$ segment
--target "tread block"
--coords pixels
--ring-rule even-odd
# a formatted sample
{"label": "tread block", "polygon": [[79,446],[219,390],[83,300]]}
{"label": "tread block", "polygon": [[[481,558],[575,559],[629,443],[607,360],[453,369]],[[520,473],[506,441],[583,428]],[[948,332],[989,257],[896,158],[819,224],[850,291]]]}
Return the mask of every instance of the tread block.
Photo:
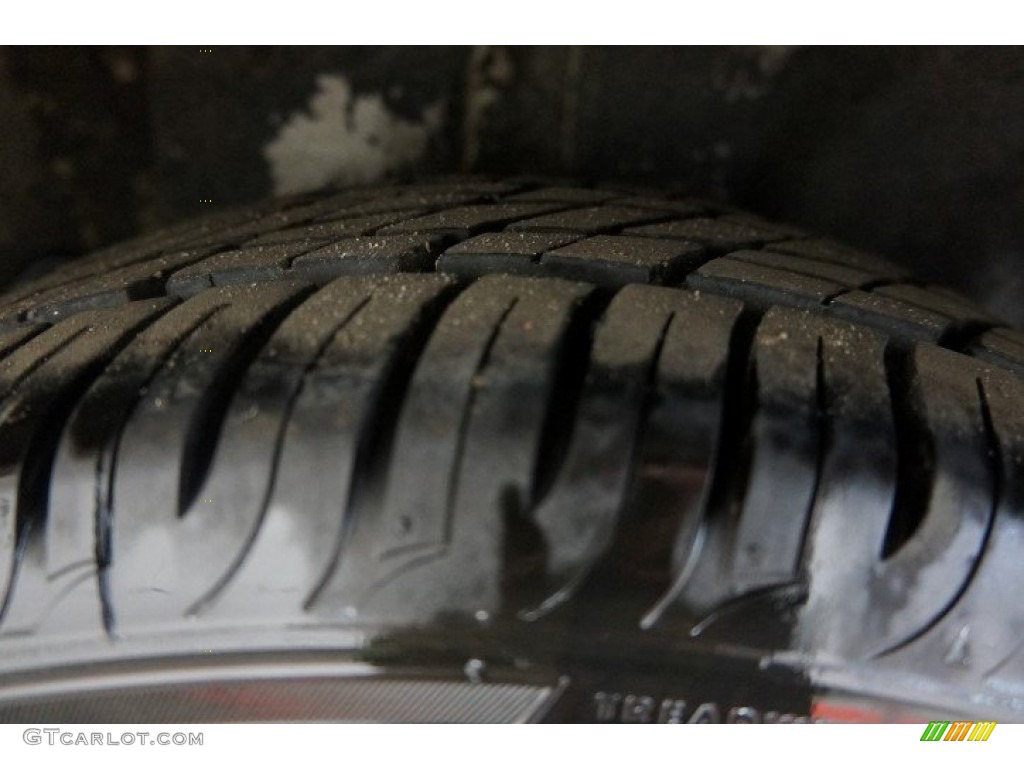
{"label": "tread block", "polygon": [[985,361],[1006,367],[1019,373],[1024,373],[1024,337],[1018,332],[1011,332],[1004,329],[993,329],[985,332],[973,343],[968,351],[971,355]]}
{"label": "tread block", "polygon": [[643,237],[662,238],[687,241],[699,244],[716,253],[726,253],[732,251],[758,247],[776,240],[784,239],[784,235],[773,230],[755,226],[742,222],[711,218],[692,218],[679,221],[672,221],[632,227],[624,231],[623,234]]}
{"label": "tread block", "polygon": [[[825,501],[820,505],[811,563],[812,577],[816,579],[798,633],[803,642],[819,651],[867,660],[896,650],[944,618],[970,583],[977,583],[973,572],[982,558],[993,520],[997,467],[989,460],[989,435],[979,390],[983,367],[950,350],[919,344],[907,353],[910,372],[890,381],[890,387],[905,390],[905,398],[894,391],[903,422],[913,421],[920,432],[911,447],[927,458],[904,466],[907,457],[898,458],[890,517],[904,519],[884,521],[895,439],[883,442],[875,432],[875,449],[884,451],[885,462],[872,480],[870,466],[862,466],[861,473],[869,482],[866,486],[849,485],[847,464],[825,463],[830,472],[824,480]],[[945,665],[965,622],[959,621],[942,629],[947,640],[940,657]],[[883,550],[888,531],[896,522],[906,532],[894,550]],[[851,494],[858,494],[858,501],[869,501],[867,519],[850,516]],[[925,486],[913,495],[901,495],[900,482]],[[840,599],[844,610],[834,609]]]}
{"label": "tread block", "polygon": [[[223,249],[223,244],[215,243],[215,234],[222,229],[254,221],[263,207],[258,205],[255,209],[224,212],[186,221],[155,233],[104,249],[43,276],[14,292],[9,293],[4,297],[7,301],[26,298],[102,275],[120,268],[143,263],[149,260],[177,252],[207,250],[211,252]],[[209,241],[200,245],[187,245],[198,240]]]}
{"label": "tread block", "polygon": [[519,179],[512,179],[483,176],[471,177],[456,174],[452,176],[439,176],[408,184],[395,184],[394,189],[399,196],[420,196],[428,194],[441,195],[474,195],[477,199],[488,200],[513,194],[519,192],[530,186],[530,182]]}
{"label": "tread block", "polygon": [[662,242],[644,238],[613,236],[598,236],[584,239],[547,252],[541,256],[540,265],[545,274],[590,282],[598,285],[614,287],[630,283],[663,283],[678,280],[688,271],[694,269],[705,261],[704,249],[694,244],[673,242]]}
{"label": "tread block", "polygon": [[1006,342],[1020,347],[1024,347],[1024,331],[1012,328],[1001,327],[999,328],[994,328],[989,331],[992,337],[997,338]]}
{"label": "tread block", "polygon": [[935,342],[954,325],[954,320],[948,316],[916,306],[880,293],[860,291],[853,291],[837,297],[830,305],[830,310],[839,316],[917,341]]}
{"label": "tread block", "polygon": [[48,326],[41,324],[28,324],[0,330],[0,362],[16,350],[22,345],[30,340],[40,333],[46,330]]}
{"label": "tread block", "polygon": [[[920,344],[913,349],[911,361],[915,374],[908,387],[915,412],[920,415],[933,467],[927,497],[920,502],[924,508],[916,511],[921,519],[905,542],[874,571],[868,589],[877,596],[864,620],[867,626],[885,627],[870,639],[873,643],[867,654],[871,656],[896,648],[925,629],[945,613],[972,579],[977,564],[982,557],[994,515],[995,468],[989,458],[990,441],[977,381],[984,371],[982,366],[951,350]],[[895,514],[914,514],[914,510],[902,509]],[[899,471],[920,472],[919,466]]]}
{"label": "tread block", "polygon": [[[49,346],[52,353],[27,369],[15,364],[4,370],[3,399],[0,403],[0,426],[5,438],[0,443],[0,633],[29,633],[53,605],[45,570],[45,537],[52,452],[66,413],[72,409],[76,395],[132,334],[168,308],[172,302],[162,299],[135,303],[120,311],[85,312],[69,320],[67,329],[54,329],[36,338],[40,346]],[[33,342],[21,347],[20,352],[32,352]],[[16,363],[17,352],[6,362]]]}
{"label": "tread block", "polygon": [[542,232],[549,231],[562,231],[593,235],[607,233],[626,227],[641,224],[647,221],[664,218],[665,214],[654,211],[635,208],[606,206],[582,208],[544,215],[514,223],[509,226],[509,230]]}
{"label": "tread block", "polygon": [[362,637],[366,629],[456,631],[475,640],[494,617],[554,621],[545,636],[633,642],[638,620],[653,648],[692,644],[698,653],[786,651],[844,675],[854,666],[895,689],[908,674],[976,700],[1021,688],[1024,615],[1014,611],[1024,524],[1024,337],[949,289],[921,285],[881,259],[722,206],[633,189],[597,190],[545,182],[482,179],[307,194],[189,222],[92,255],[3,297],[0,328],[0,656],[23,669],[58,652],[77,665],[92,648],[124,659],[138,641],[157,652],[253,629],[254,638]]}
{"label": "tread block", "polygon": [[755,593],[793,585],[799,578],[800,560],[815,491],[820,443],[819,402],[822,338],[829,322],[809,313],[786,308],[774,308],[767,312],[757,328],[751,351],[751,368],[747,386],[754,386],[757,405],[747,429],[746,456],[723,456],[723,460],[747,465],[728,507],[709,520],[703,549],[681,596],[685,607],[697,617],[713,616],[720,604]]}
{"label": "tread block", "polygon": [[524,275],[535,275],[539,273],[538,263],[543,253],[576,241],[582,236],[577,234],[540,232],[512,232],[506,231],[479,235],[449,247],[437,260],[437,270],[472,278],[495,272]]}
{"label": "tread block", "polygon": [[[612,550],[634,471],[632,460],[640,435],[647,405],[656,402],[650,394],[665,351],[686,348],[687,322],[703,315],[694,328],[704,328],[716,316],[726,323],[739,312],[739,305],[713,297],[708,300],[686,291],[631,285],[618,291],[596,327],[591,357],[579,401],[576,423],[559,471],[549,491],[537,503],[531,514],[542,534],[547,550],[545,597],[522,615],[536,620],[572,598],[590,574]],[[684,539],[694,522],[685,518],[688,507],[681,510],[678,535]],[[697,463],[703,462],[698,441],[694,446]],[[694,488],[679,499],[693,502]],[[699,486],[703,480],[702,473],[695,478]],[[631,511],[632,516],[643,514],[639,509]],[[702,357],[691,361],[697,367]],[[665,365],[680,365],[679,359]]]}
{"label": "tread block", "polygon": [[225,228],[218,228],[175,245],[178,249],[198,248],[208,245],[227,245],[241,248],[248,241],[266,234],[302,224],[308,221],[308,216],[300,209],[293,211],[287,210]]}
{"label": "tread block", "polygon": [[995,318],[987,313],[980,307],[950,291],[946,292],[937,292],[912,285],[893,285],[876,288],[873,292],[950,318],[959,322],[965,321],[983,323],[996,322]]}
{"label": "tread block", "polygon": [[392,461],[402,472],[389,472],[380,506],[360,513],[338,559],[338,566],[313,606],[318,612],[360,620],[419,621],[455,614],[471,621],[484,621],[502,609],[502,552],[510,516],[524,513],[531,496],[535,465],[560,348],[576,308],[592,288],[560,281],[494,276],[475,282],[449,307],[433,334],[417,366],[397,424]]}
{"label": "tread block", "polygon": [[[990,690],[1019,685],[1020,668],[1014,669],[1014,659],[1019,660],[1024,622],[1020,614],[1007,608],[1019,604],[1020,545],[1024,537],[1024,420],[1021,405],[1024,400],[1024,383],[1019,376],[1006,371],[982,370],[976,381],[981,413],[988,439],[989,473],[992,481],[991,496],[996,508],[977,566],[960,598],[919,640],[887,656],[891,670],[908,670],[921,675],[951,678],[964,689],[985,687]],[[975,659],[985,659],[983,664],[969,663]]]}
{"label": "tread block", "polygon": [[611,205],[650,210],[656,211],[681,217],[698,217],[708,214],[713,207],[700,200],[692,199],[681,199],[677,200],[655,197],[635,196],[613,198],[607,202]]}
{"label": "tread block", "polygon": [[170,273],[204,259],[217,250],[213,247],[203,248],[154,256],[140,263],[111,268],[100,273],[68,278],[58,286],[35,292],[6,306],[0,313],[0,325],[21,320],[37,322],[56,322],[75,312],[119,306],[131,301],[162,295],[164,283]]}
{"label": "tread block", "polygon": [[499,204],[464,206],[426,215],[383,228],[380,234],[408,234],[424,232],[441,232],[460,238],[467,238],[488,229],[500,228],[516,221],[564,209],[565,205],[537,203]]}
{"label": "tread block", "polygon": [[443,248],[447,238],[443,235],[392,235],[349,239],[327,245],[295,258],[291,264],[292,273],[300,278],[322,282],[342,275],[375,274],[426,271],[432,270],[438,252]]}
{"label": "tread block", "polygon": [[317,249],[325,244],[326,240],[311,240],[284,244],[248,247],[219,253],[174,273],[167,283],[167,291],[175,295],[190,296],[210,287],[218,287],[278,279],[283,278],[286,270],[295,256]]}
{"label": "tread block", "polygon": [[71,266],[70,272],[79,268],[94,274],[99,274],[103,271],[137,263],[153,256],[189,249],[185,244],[197,239],[208,239],[217,233],[242,225],[251,224],[273,209],[271,205],[258,205],[251,209],[223,211],[204,215],[196,219],[187,220],[141,238],[100,251],[96,256],[96,263],[103,266],[99,272],[91,265],[84,261]]}
{"label": "tread block", "polygon": [[376,199],[340,209],[332,213],[319,217],[321,221],[360,217],[386,213],[415,211],[420,212],[473,204],[487,201],[500,192],[488,191],[488,189],[498,189],[502,187],[460,187],[456,185],[449,188],[439,187],[434,188],[428,187],[407,189],[386,197]]}
{"label": "tread block", "polygon": [[[199,553],[215,544],[236,553],[229,572],[216,581],[207,576],[192,588],[199,614],[212,620],[279,621],[282,614],[302,619],[308,601],[329,572],[352,521],[352,500],[362,476],[380,420],[395,407],[387,397],[401,371],[453,287],[450,278],[433,275],[340,278],[319,291],[284,323],[257,359],[235,396],[211,473],[199,498],[217,499],[208,512],[200,506],[190,535]],[[253,529],[242,552],[233,521],[240,520]],[[240,484],[253,492],[240,496],[237,491]],[[239,457],[247,458],[240,472]]]}
{"label": "tread block", "polygon": [[33,300],[33,307],[23,313],[26,320],[54,323],[73,313],[87,310],[118,307],[133,301],[164,296],[166,283],[170,275],[208,258],[215,249],[205,248],[196,250],[163,255],[142,263],[119,268],[104,276],[79,281]]}
{"label": "tread block", "polygon": [[810,309],[817,308],[832,296],[844,290],[844,286],[840,283],[759,264],[728,256],[715,259],[706,263],[688,277],[687,282],[691,288],[723,293],[763,304],[776,303]]}
{"label": "tread block", "polygon": [[766,244],[765,249],[770,251],[789,254],[815,260],[854,268],[877,274],[882,278],[896,279],[908,277],[906,271],[894,264],[874,255],[824,239],[810,239],[806,240],[790,240]]}
{"label": "tread block", "polygon": [[112,556],[107,572],[113,624],[121,635],[179,623],[195,596],[183,589],[190,581],[189,570],[219,565],[193,562],[184,549],[180,518],[195,502],[219,435],[224,412],[238,380],[278,324],[309,291],[309,286],[287,280],[268,284],[220,289],[231,305],[210,317],[199,332],[193,333],[149,383],[144,397],[138,401],[125,426],[113,472],[113,501],[110,536]]}
{"label": "tread block", "polygon": [[74,317],[65,322],[53,327],[44,327],[44,331],[35,335],[24,343],[13,346],[0,361],[0,404],[18,384],[36,368],[69,344],[88,327],[89,316],[85,314],[84,319]]}
{"label": "tread block", "polygon": [[737,529],[731,563],[733,594],[791,583],[798,577],[803,541],[814,497],[821,432],[819,421],[819,377],[824,375],[821,339],[826,330],[820,317],[776,307],[766,314],[755,336],[752,358],[756,373],[758,406],[750,432],[754,441],[748,485]]}
{"label": "tread block", "polygon": [[884,279],[878,274],[855,268],[783,253],[763,250],[750,250],[730,253],[728,258],[736,260],[791,272],[809,277],[817,278],[837,283],[848,288],[859,288]]}
{"label": "tread block", "polygon": [[[226,414],[222,436],[197,500],[185,515],[179,531],[181,545],[196,565],[183,572],[178,586],[195,600],[189,614],[231,613],[245,621],[286,612],[298,616],[327,567],[341,533],[360,448],[360,434],[372,396],[382,390],[382,382],[367,374],[380,374],[398,340],[408,332],[407,323],[451,284],[444,277],[424,276],[342,278],[324,287],[293,312],[269,339],[236,389]],[[316,443],[300,449],[303,456],[330,443],[334,448],[307,466],[305,488],[281,487],[277,463],[288,442],[297,439]],[[310,423],[295,419],[300,412],[307,418],[311,411],[329,420],[341,432],[315,439]],[[283,494],[302,494],[302,505],[279,504]],[[234,597],[221,606],[220,592],[227,587]],[[276,585],[278,601],[267,595],[268,580]],[[241,602],[250,613],[237,613]],[[325,492],[329,477],[332,493]]]}
{"label": "tread block", "polygon": [[289,218],[296,222],[312,222],[342,213],[375,201],[386,200],[398,194],[402,188],[388,187],[379,188],[358,188],[346,190],[325,197],[317,198],[289,207]]}
{"label": "tread block", "polygon": [[798,610],[794,643],[800,650],[863,655],[863,623],[869,614],[872,595],[864,582],[879,566],[895,498],[898,465],[893,410],[885,358],[887,337],[864,327],[835,322],[822,337],[822,401],[827,422],[827,436],[803,564],[808,589],[807,602]]}
{"label": "tread block", "polygon": [[505,200],[509,202],[550,202],[570,204],[593,205],[604,203],[619,195],[617,192],[607,190],[565,186],[547,186],[507,196]]}
{"label": "tread block", "polygon": [[190,337],[201,334],[212,317],[230,305],[231,289],[212,289],[180,304],[145,329],[114,358],[84,394],[67,422],[56,454],[51,491],[50,518],[46,533],[46,572],[52,596],[61,596],[41,627],[45,632],[90,632],[97,635],[105,632],[104,615],[107,610],[99,583],[99,575],[110,562],[110,543],[106,533],[110,528],[112,498],[109,481],[125,423],[152,379]]}
{"label": "tread block", "polygon": [[280,244],[313,240],[331,241],[360,236],[370,236],[382,228],[422,214],[422,209],[411,209],[406,211],[340,219],[294,227],[263,235],[246,243],[247,248],[254,246]]}
{"label": "tread block", "polygon": [[[181,248],[210,244],[242,246],[246,241],[274,231],[307,223],[340,205],[349,206],[349,210],[354,210],[355,206],[382,198],[387,199],[390,195],[387,189],[353,189],[328,198],[319,200],[302,196],[295,198],[291,201],[272,200],[256,208],[242,211],[246,218],[226,226],[221,221],[214,227],[207,228],[195,238],[175,242],[176,247]],[[398,195],[399,191],[395,189],[394,194]],[[371,213],[380,211],[367,211]]]}
{"label": "tread block", "polygon": [[[391,201],[387,200],[378,200],[373,202],[367,202],[343,208],[321,215],[309,222],[310,226],[320,224],[332,224],[338,222],[366,222],[371,223],[381,219],[387,219],[392,223],[420,215],[444,207],[430,204],[417,204],[408,200]],[[470,202],[476,199],[470,197]]]}
{"label": "tread block", "polygon": [[672,605],[688,580],[691,557],[699,551],[698,542],[705,520],[725,410],[736,406],[726,402],[725,379],[735,328],[743,309],[741,301],[690,292],[674,308],[676,314],[667,330],[648,397],[649,410],[641,426],[630,488],[607,564],[617,582],[629,587],[638,597],[628,603],[629,616],[624,619],[632,625],[641,614],[641,626],[648,630],[659,622],[664,611]]}
{"label": "tread block", "polygon": [[[98,324],[116,314],[97,310],[76,315],[61,323],[43,330],[10,350],[0,361],[0,404],[34,371],[59,353],[66,347],[75,343],[78,337],[90,331],[94,323]],[[150,303],[140,302],[138,308],[133,308],[133,314],[149,305]]]}
{"label": "tread block", "polygon": [[721,222],[735,223],[756,228],[787,239],[800,240],[809,239],[808,233],[797,227],[769,220],[747,212],[726,212],[719,215],[717,220]]}

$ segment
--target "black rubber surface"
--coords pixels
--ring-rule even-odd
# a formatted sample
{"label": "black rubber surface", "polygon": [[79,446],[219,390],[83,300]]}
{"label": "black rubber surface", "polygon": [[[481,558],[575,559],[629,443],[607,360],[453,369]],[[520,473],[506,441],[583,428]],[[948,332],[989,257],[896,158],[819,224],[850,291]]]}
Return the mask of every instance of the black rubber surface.
{"label": "black rubber surface", "polygon": [[364,659],[386,646],[389,665],[486,655],[554,670],[601,664],[626,680],[640,661],[685,686],[695,665],[761,661],[748,673],[753,689],[772,666],[793,674],[805,705],[830,690],[1016,720],[1024,709],[1024,608],[1016,587],[1024,573],[1024,336],[948,290],[920,285],[887,262],[779,225],[698,201],[534,182],[462,179],[298,197],[187,224],[96,254],[2,297],[0,320],[0,675],[42,672],[93,659],[168,659],[207,651],[296,650],[314,645]]}

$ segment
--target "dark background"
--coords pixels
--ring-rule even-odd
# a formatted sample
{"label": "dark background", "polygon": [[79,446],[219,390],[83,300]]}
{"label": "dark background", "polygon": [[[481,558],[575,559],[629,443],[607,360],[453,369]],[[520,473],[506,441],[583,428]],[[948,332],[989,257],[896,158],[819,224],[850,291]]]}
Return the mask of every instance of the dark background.
{"label": "dark background", "polygon": [[911,266],[924,279],[951,284],[1024,326],[1024,55],[1020,48],[886,48],[744,47],[655,48],[343,47],[213,48],[0,48],[0,284],[177,219],[329,179],[343,183],[411,173],[524,172],[665,186],[711,196],[863,246]]}

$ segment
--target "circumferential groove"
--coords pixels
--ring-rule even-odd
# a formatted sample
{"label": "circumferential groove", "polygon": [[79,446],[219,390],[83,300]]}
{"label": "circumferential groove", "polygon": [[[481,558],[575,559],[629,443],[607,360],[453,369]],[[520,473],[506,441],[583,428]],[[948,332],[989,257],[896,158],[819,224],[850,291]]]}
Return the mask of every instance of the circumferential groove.
{"label": "circumferential groove", "polygon": [[368,509],[379,508],[383,502],[384,490],[401,409],[394,403],[403,403],[417,365],[436,326],[445,311],[467,286],[463,284],[453,283],[424,305],[409,329],[398,341],[396,349],[387,361],[381,374],[381,385],[371,397],[361,422],[358,427],[349,496],[342,503],[339,529],[327,568],[304,602],[303,607],[307,609],[314,604],[333,573],[355,521]]}
{"label": "circumferential groove", "polygon": [[242,342],[225,363],[222,375],[215,378],[192,414],[186,433],[178,493],[178,516],[183,517],[192,506],[206,480],[231,398],[252,362],[280,324],[295,307],[304,300],[313,289],[309,287],[281,303],[265,314],[257,324],[247,332]]}
{"label": "circumferential groove", "polygon": [[923,520],[930,504],[936,469],[934,441],[920,403],[915,395],[918,375],[913,359],[914,349],[890,340],[885,350],[884,357],[896,442],[896,482],[892,508],[880,555],[883,560],[892,557],[915,533]]}

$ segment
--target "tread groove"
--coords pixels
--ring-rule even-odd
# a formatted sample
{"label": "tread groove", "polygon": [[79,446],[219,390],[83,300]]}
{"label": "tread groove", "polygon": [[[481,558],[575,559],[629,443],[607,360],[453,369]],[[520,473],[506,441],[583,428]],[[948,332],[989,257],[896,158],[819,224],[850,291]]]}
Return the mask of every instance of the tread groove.
{"label": "tread groove", "polygon": [[13,335],[22,330],[22,335],[10,342],[0,342],[0,363],[12,354],[16,353],[21,347],[30,342],[41,333],[48,329],[49,324],[36,324],[34,325],[27,325],[10,329],[6,332]]}
{"label": "tread groove", "polygon": [[[673,325],[677,321],[678,313],[672,312],[668,316],[661,330],[650,365],[647,370],[639,410],[639,414],[631,446],[629,459],[630,473],[623,496],[623,504],[618,513],[612,541],[607,551],[595,568],[592,578],[597,575],[602,566],[614,561],[623,542],[628,539],[629,518],[635,513],[630,503],[635,497],[641,456],[651,429],[651,415],[655,407],[659,391],[659,372],[663,350]],[[640,623],[643,629],[646,616],[641,618]]]}
{"label": "tread groove", "polygon": [[[21,372],[10,384],[6,391],[0,391],[0,403],[6,401],[18,388],[26,380],[41,367],[71,345],[88,331],[88,327],[81,327],[72,332],[67,338],[63,339],[52,349],[35,360]],[[4,415],[5,406],[0,405],[0,415]]]}
{"label": "tread groove", "polygon": [[401,341],[382,372],[383,382],[378,392],[369,403],[364,422],[359,429],[348,498],[343,500],[341,520],[334,544],[324,572],[303,601],[303,609],[310,610],[328,586],[356,520],[365,514],[367,509],[379,507],[388,473],[401,409],[388,406],[392,403],[404,403],[413,375],[430,338],[444,312],[467,286],[455,283],[441,291],[437,297],[424,306],[412,330]]}
{"label": "tread groove", "polygon": [[114,469],[117,465],[123,432],[141,395],[169,361],[174,360],[193,334],[226,308],[227,304],[220,304],[202,313],[180,336],[177,342],[157,361],[149,375],[139,388],[135,403],[123,412],[104,449],[98,451],[95,466],[95,535],[98,590],[101,603],[101,612],[105,632],[112,639],[116,638],[114,607],[106,570],[111,562],[111,526],[114,498]]}
{"label": "tread groove", "polygon": [[989,472],[991,479],[991,506],[981,543],[978,557],[974,559],[968,572],[956,591],[929,621],[899,643],[878,653],[878,657],[889,656],[911,645],[924,636],[941,622],[960,601],[972,585],[985,557],[995,524],[996,516],[1004,493],[1003,484],[1004,460],[1000,443],[994,424],[984,383],[980,377],[975,380],[978,397],[978,406],[982,419],[987,452]]}
{"label": "tread groove", "polygon": [[273,458],[270,474],[261,499],[257,502],[259,509],[256,525],[253,529],[245,545],[223,576],[186,610],[186,615],[194,616],[199,614],[230,581],[249,552],[258,534],[258,528],[265,516],[276,486],[278,469],[288,426],[297,401],[302,392],[306,378],[319,362],[325,350],[339,333],[360,314],[372,300],[372,294],[357,304],[334,330],[322,340],[312,359],[308,362],[300,378],[298,386],[289,395],[282,407],[282,415],[277,432],[274,436]]}
{"label": "tread groove", "polygon": [[708,539],[709,522],[736,516],[742,508],[752,466],[751,428],[757,409],[757,385],[754,361],[754,344],[764,313],[745,304],[731,330],[723,380],[718,432],[710,465],[707,493],[691,546],[685,554],[678,573],[668,588],[641,617],[639,627],[645,631],[654,629],[685,592],[702,559]]}
{"label": "tread groove", "polygon": [[[454,452],[448,472],[445,494],[443,540],[450,543],[453,539],[453,528],[466,443],[472,414],[477,395],[477,387],[472,384],[460,415]],[[493,349],[506,322],[520,300],[515,297],[510,300],[491,327],[472,375],[471,381],[477,379],[487,368]],[[367,601],[410,571],[433,558],[432,554],[426,553],[399,566],[380,579],[368,586],[362,596],[362,601]],[[403,547],[390,547],[389,556],[421,548],[417,543]]]}
{"label": "tread groove", "polygon": [[549,493],[564,465],[572,438],[593,347],[595,327],[613,298],[613,293],[596,291],[585,299],[574,315],[562,344],[562,350],[559,355],[540,439],[540,449],[536,458],[530,497],[526,509],[535,509]]}
{"label": "tread groove", "polygon": [[[518,618],[527,622],[534,622],[544,617],[561,605],[570,600],[585,583],[595,567],[608,555],[609,547],[614,540],[615,531],[612,530],[602,552],[597,552],[593,560],[569,575],[560,586],[534,607],[517,611]],[[626,462],[630,476],[635,468],[633,465],[641,434],[644,409],[656,378],[662,351],[670,329],[677,315],[676,311],[670,311],[665,316],[660,325],[657,338],[644,370],[644,385],[641,403],[636,418],[631,424],[629,440],[630,457]],[[627,477],[626,488],[619,506],[615,511],[616,527],[620,522],[628,496],[629,477]],[[550,549],[550,542],[546,542],[546,548]]]}
{"label": "tread groove", "polygon": [[[446,525],[444,533],[444,541],[452,541],[451,525],[454,519],[454,512],[457,501],[466,441],[472,412],[477,396],[477,386],[470,386],[469,394],[460,417],[455,451],[449,472],[445,504],[446,512],[445,517]],[[473,374],[473,379],[480,377],[487,368],[494,346],[506,322],[519,301],[519,297],[511,299],[490,331]]]}
{"label": "tread groove", "polygon": [[807,531],[813,516],[813,511],[817,506],[822,485],[827,458],[832,447],[832,431],[833,427],[830,414],[830,392],[827,385],[828,377],[825,349],[825,338],[818,336],[815,378],[816,415],[818,434],[816,443],[817,449],[815,461],[815,479],[811,494],[797,562],[804,563],[808,543]]}
{"label": "tread groove", "polygon": [[[0,623],[2,623],[15,591],[19,569],[31,530],[37,525],[45,524],[48,513],[51,475],[61,434],[77,402],[92,383],[125,346],[130,343],[136,333],[155,322],[170,309],[169,305],[153,309],[148,315],[133,321],[133,327],[116,332],[105,350],[73,373],[71,379],[62,381],[49,400],[45,413],[29,427],[32,431],[22,452],[23,460],[21,466],[16,470],[18,479],[15,497],[15,554],[9,579],[0,607]],[[61,353],[71,349],[76,341],[88,335],[93,327],[85,326],[74,333],[30,370],[35,371]],[[5,422],[10,414],[10,403],[0,419],[0,423]],[[18,385],[10,390],[10,395],[17,395]],[[25,382],[29,373],[19,379],[19,384]]]}
{"label": "tread groove", "polygon": [[246,336],[239,348],[235,350],[227,367],[229,371],[203,397],[193,413],[186,431],[184,459],[182,463],[177,501],[178,517],[184,517],[194,503],[208,474],[228,405],[233,394],[249,365],[278,326],[296,306],[302,302],[313,289],[309,287],[270,310]]}
{"label": "tread groove", "polygon": [[741,507],[749,479],[751,460],[750,430],[757,407],[757,374],[753,362],[754,341],[763,316],[761,312],[745,308],[734,326],[724,384],[723,409],[718,448],[712,468],[712,475],[707,505],[706,518],[711,518],[728,516]]}
{"label": "tread groove", "polygon": [[890,394],[896,445],[896,485],[890,519],[879,555],[882,560],[890,559],[912,538],[927,513],[935,480],[936,463],[934,442],[914,394],[918,374],[913,357],[913,350],[890,340],[885,351],[884,361]]}
{"label": "tread groove", "polygon": [[[982,702],[993,690],[1024,712],[1024,616],[1013,601],[1022,519],[1024,337],[955,291],[922,283],[881,258],[729,208],[650,192],[534,180],[450,179],[299,196],[182,225],[93,254],[0,296],[0,677],[72,665],[192,654],[196,647],[292,651],[301,644],[420,663],[408,650],[445,654],[501,648],[494,660],[623,663],[615,674],[660,674],[664,663],[689,676],[691,662],[777,661],[823,692],[856,681],[849,694],[921,692],[921,704]],[[636,717],[639,686],[618,702],[616,717]]]}

